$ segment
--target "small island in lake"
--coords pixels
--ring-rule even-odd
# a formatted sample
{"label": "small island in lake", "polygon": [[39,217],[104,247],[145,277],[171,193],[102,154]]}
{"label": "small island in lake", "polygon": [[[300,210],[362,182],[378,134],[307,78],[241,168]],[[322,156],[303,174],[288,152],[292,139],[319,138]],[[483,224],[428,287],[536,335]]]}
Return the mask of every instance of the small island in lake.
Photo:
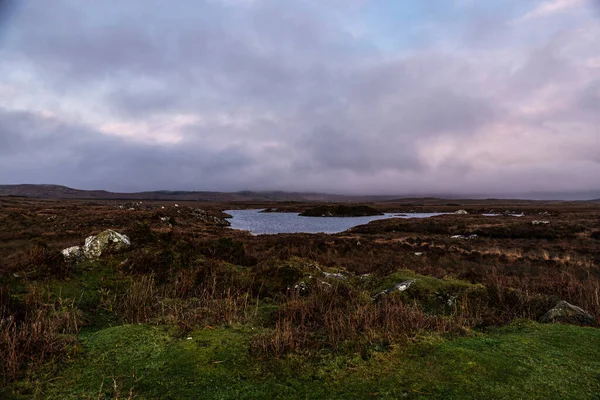
{"label": "small island in lake", "polygon": [[313,217],[359,217],[383,215],[385,214],[372,207],[363,205],[354,206],[342,205],[334,205],[330,206],[320,206],[308,209],[298,215],[300,216]]}

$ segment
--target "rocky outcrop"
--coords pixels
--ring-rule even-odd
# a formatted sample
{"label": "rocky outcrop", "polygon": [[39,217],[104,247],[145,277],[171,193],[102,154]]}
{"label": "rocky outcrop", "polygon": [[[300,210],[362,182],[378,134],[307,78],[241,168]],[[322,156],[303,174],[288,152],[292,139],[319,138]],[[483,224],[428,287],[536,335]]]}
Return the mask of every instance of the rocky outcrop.
{"label": "rocky outcrop", "polygon": [[596,325],[597,322],[595,317],[581,308],[564,301],[559,301],[555,307],[550,310],[541,318],[541,322],[550,323],[562,323],[578,325]]}
{"label": "rocky outcrop", "polygon": [[88,259],[96,259],[104,254],[116,252],[124,250],[131,246],[131,242],[127,236],[112,230],[107,230],[97,235],[87,237],[83,246],[74,246],[63,250],[62,253],[66,261],[80,261]]}
{"label": "rocky outcrop", "polygon": [[193,217],[205,223],[214,224],[224,226],[230,226],[231,224],[227,219],[214,215],[210,215],[205,211],[201,209],[193,209],[192,212]]}

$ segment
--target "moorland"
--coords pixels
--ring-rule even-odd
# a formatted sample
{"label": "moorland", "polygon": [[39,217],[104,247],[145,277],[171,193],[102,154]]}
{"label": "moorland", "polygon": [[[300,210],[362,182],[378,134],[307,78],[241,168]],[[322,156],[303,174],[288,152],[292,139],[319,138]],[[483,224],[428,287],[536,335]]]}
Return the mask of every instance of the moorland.
{"label": "moorland", "polygon": [[[201,202],[47,199],[0,197],[0,399],[105,399],[370,398],[509,399],[518,398],[595,399],[600,390],[600,202],[536,202],[532,201],[411,199],[362,204],[385,213],[440,212],[450,213],[424,219],[383,219],[336,234],[285,234],[256,236],[228,228],[222,210],[241,208],[305,211],[324,204],[268,201]],[[68,259],[60,252],[108,229],[127,235],[131,246],[93,258]],[[585,310],[593,319],[563,315],[549,321],[546,314],[561,300]]]}

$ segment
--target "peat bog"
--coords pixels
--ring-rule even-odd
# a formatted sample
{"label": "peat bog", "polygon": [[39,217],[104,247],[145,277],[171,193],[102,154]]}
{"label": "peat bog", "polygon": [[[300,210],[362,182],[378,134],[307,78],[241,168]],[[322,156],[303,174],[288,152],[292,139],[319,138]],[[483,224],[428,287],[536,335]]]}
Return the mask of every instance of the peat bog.
{"label": "peat bog", "polygon": [[[600,391],[600,204],[592,202],[458,201],[452,204],[432,199],[368,204],[379,213],[451,213],[422,219],[384,218],[334,234],[294,233],[256,236],[226,227],[224,209],[287,208],[280,203],[240,203],[148,202],[127,204],[117,201],[38,200],[0,197],[0,397],[4,399],[227,398],[594,398]],[[60,252],[108,229],[127,235],[132,246],[96,258],[66,261]],[[592,314],[593,320],[563,317],[550,324],[539,322],[561,300]],[[296,213],[312,208],[316,204],[290,205]],[[401,290],[388,290],[403,282],[412,282]],[[463,208],[468,214],[452,214]]]}

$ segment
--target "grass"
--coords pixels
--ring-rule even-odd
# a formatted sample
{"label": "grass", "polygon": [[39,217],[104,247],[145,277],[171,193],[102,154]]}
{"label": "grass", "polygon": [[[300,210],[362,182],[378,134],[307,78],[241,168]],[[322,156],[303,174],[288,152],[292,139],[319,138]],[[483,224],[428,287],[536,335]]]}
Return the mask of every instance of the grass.
{"label": "grass", "polygon": [[249,353],[249,342],[255,331],[248,327],[204,329],[180,338],[167,328],[144,325],[125,325],[102,330],[82,338],[82,350],[78,357],[69,363],[53,381],[27,390],[20,398],[46,399],[127,398],[131,392],[138,399],[302,399],[335,398],[343,399],[364,398],[386,399],[405,398],[464,399],[516,399],[595,399],[600,391],[600,333],[597,329],[558,325],[544,325],[528,322],[517,322],[505,327],[465,338],[445,339],[435,336],[422,336],[410,344],[394,347],[390,352],[378,352],[367,361],[352,353],[339,356],[324,354],[317,360],[295,355],[282,359],[255,360]]}

